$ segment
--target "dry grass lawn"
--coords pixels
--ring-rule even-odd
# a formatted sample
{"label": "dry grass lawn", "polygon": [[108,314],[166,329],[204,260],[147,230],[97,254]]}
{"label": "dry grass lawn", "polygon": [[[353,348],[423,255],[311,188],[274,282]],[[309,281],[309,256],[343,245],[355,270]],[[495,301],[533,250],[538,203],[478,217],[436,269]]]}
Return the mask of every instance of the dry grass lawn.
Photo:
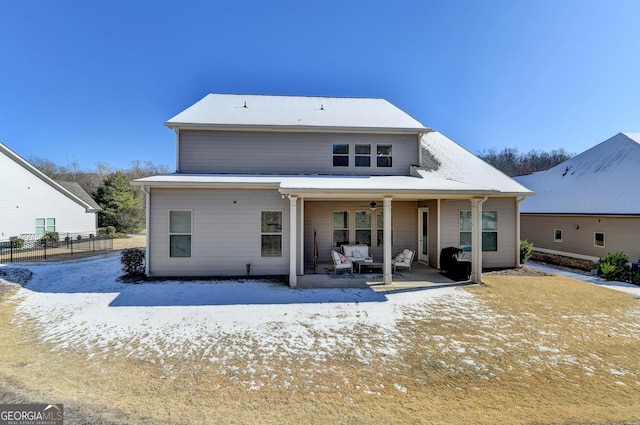
{"label": "dry grass lawn", "polygon": [[[336,349],[331,358],[319,359],[312,352],[294,357],[277,350],[260,365],[249,355],[229,354],[224,367],[186,346],[182,355],[165,357],[160,352],[144,361],[133,355],[135,348],[88,353],[81,350],[55,350],[36,335],[31,324],[14,317],[15,302],[8,299],[15,288],[6,286],[0,305],[0,383],[36,402],[63,402],[67,411],[85,411],[87,422],[200,424],[373,423],[418,424],[533,424],[640,423],[640,302],[629,295],[561,277],[486,276],[486,286],[465,288],[475,296],[482,308],[481,314],[467,315],[451,301],[425,309],[413,308],[398,335],[380,335],[382,331],[364,322],[355,334],[347,337],[359,340],[363,350],[373,350],[385,337],[398,343],[399,352],[365,362],[354,352]],[[231,337],[222,346],[252,346],[253,342]]]}

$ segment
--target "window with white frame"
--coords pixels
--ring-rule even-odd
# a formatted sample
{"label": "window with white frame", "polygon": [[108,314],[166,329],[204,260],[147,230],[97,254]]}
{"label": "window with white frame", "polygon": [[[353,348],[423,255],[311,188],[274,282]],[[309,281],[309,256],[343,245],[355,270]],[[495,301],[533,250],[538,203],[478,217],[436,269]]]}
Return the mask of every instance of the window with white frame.
{"label": "window with white frame", "polygon": [[169,210],[169,257],[192,257],[192,212],[189,210]]}
{"label": "window with white frame", "polygon": [[595,232],[594,235],[594,246],[599,247],[605,247],[605,233],[603,232]]}
{"label": "window with white frame", "polygon": [[561,229],[554,229],[554,242],[559,242],[559,243],[563,242],[563,230]]}
{"label": "window with white frame", "polygon": [[377,167],[392,167],[392,145],[388,144],[377,144]]}
{"label": "window with white frame", "polygon": [[333,167],[349,167],[349,144],[333,144]]}
{"label": "window with white frame", "polygon": [[371,167],[371,144],[355,144],[355,167]]}
{"label": "window with white frame", "polygon": [[371,211],[355,211],[355,239],[357,245],[366,245],[371,246]]}
{"label": "window with white frame", "polygon": [[[497,251],[498,231],[498,211],[483,211],[482,216],[482,251]],[[472,227],[471,210],[461,210],[459,213],[459,217],[460,249],[469,250],[472,248]]]}
{"label": "window with white frame", "polygon": [[56,218],[36,218],[36,225],[35,223],[36,234],[45,234],[56,231]]}
{"label": "window with white frame", "polygon": [[333,211],[332,218],[333,242],[333,247],[340,247],[349,243],[349,215],[348,211]]}
{"label": "window with white frame", "polygon": [[283,211],[261,211],[261,257],[282,257],[282,239],[283,217]]}
{"label": "window with white frame", "polygon": [[[384,246],[384,215],[383,211],[377,211],[376,216],[376,224],[377,242],[377,246],[381,247]],[[391,233],[392,247],[393,245],[393,225],[391,229]]]}

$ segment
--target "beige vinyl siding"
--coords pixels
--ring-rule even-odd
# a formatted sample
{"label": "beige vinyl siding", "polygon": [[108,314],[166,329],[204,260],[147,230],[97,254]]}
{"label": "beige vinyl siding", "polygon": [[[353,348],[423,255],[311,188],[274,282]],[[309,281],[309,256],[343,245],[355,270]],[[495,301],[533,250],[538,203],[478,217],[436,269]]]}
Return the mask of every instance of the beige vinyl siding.
{"label": "beige vinyl siding", "polygon": [[[483,211],[498,211],[498,251],[493,252],[489,251],[483,251],[483,268],[490,268],[514,267],[517,263],[516,251],[515,247],[516,231],[515,198],[490,198],[483,205]],[[459,247],[459,210],[471,210],[471,202],[467,200],[460,200],[458,201],[441,201],[441,212],[442,216],[441,221],[441,236],[442,240],[441,244],[441,248],[450,247]],[[471,257],[470,252],[467,256]]]}
{"label": "beige vinyl siding", "polygon": [[[533,243],[535,247],[576,254],[586,255],[601,258],[610,253],[621,251],[625,252],[631,261],[637,261],[640,257],[640,216],[609,216],[579,215],[546,215],[524,214],[521,217],[521,238]],[[605,247],[594,246],[594,232],[605,232]],[[562,229],[562,242],[554,242],[554,229]]]}
{"label": "beige vinyl siding", "polygon": [[[348,174],[371,175],[408,175],[410,165],[418,162],[418,143],[416,135],[383,135],[259,132],[195,131],[181,130],[179,134],[179,173],[253,173],[276,174]],[[393,144],[393,167],[376,167],[376,144]],[[349,144],[349,167],[333,167],[333,143]],[[371,167],[355,167],[355,144],[371,144]]]}
{"label": "beige vinyl siding", "polygon": [[[246,264],[251,263],[251,275],[287,275],[289,271],[289,201],[282,199],[276,190],[186,189],[169,189],[151,188],[152,200],[150,210],[150,228],[154,229],[150,236],[150,275],[175,276],[246,276]],[[192,231],[192,256],[188,258],[169,258],[168,218],[170,210],[191,210],[193,226]],[[283,252],[281,257],[261,257],[261,214],[262,210],[283,211]]]}
{"label": "beige vinyl siding", "polygon": [[[332,230],[332,211],[349,211],[350,229],[350,241],[355,243],[354,211],[368,210],[367,201],[357,202],[329,202],[305,201],[305,264],[313,264],[313,239],[314,227],[317,227],[319,262],[331,262],[330,253],[333,249]],[[406,248],[413,250],[417,250],[417,221],[416,202],[392,202],[393,236],[392,254],[394,255]],[[381,261],[383,257],[383,247],[375,247],[376,222],[374,214],[378,211],[372,213],[372,245],[370,251],[374,258]],[[382,200],[377,203],[382,209]]]}

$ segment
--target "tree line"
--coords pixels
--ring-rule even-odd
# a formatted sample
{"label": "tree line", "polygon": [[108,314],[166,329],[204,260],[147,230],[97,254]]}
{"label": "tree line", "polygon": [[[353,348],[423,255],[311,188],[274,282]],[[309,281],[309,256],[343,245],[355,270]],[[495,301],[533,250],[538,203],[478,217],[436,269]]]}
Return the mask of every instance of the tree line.
{"label": "tree line", "polygon": [[160,174],[169,174],[169,168],[164,165],[156,165],[151,162],[133,161],[128,169],[120,170],[116,169],[105,163],[97,163],[95,170],[82,171],[75,160],[63,167],[48,160],[32,156],[28,161],[46,175],[56,181],[70,181],[78,183],[96,202],[103,209],[98,215],[98,227],[104,227],[113,226],[117,232],[136,233],[145,228],[146,204],[143,193],[139,188],[131,186],[129,182],[135,179]]}
{"label": "tree line", "polygon": [[549,152],[535,150],[531,150],[526,153],[519,153],[518,148],[505,148],[499,152],[493,148],[479,153],[476,155],[494,167],[511,177],[529,174],[546,170],[551,168],[558,164],[570,159],[573,155],[569,153],[562,148],[553,150]]}

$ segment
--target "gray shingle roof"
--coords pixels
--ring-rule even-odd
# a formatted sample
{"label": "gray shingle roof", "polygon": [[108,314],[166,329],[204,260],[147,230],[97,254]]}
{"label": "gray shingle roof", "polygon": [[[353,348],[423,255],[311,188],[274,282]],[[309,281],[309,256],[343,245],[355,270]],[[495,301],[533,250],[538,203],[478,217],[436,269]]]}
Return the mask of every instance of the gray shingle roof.
{"label": "gray shingle roof", "polygon": [[516,177],[515,180],[536,192],[536,196],[529,198],[521,204],[521,213],[598,214],[640,214],[640,133],[620,133],[572,158],[546,171],[529,175]]}
{"label": "gray shingle roof", "polygon": [[384,99],[368,98],[317,97],[293,96],[219,94],[210,94],[164,123],[168,126],[181,128],[193,126],[222,127],[239,127],[312,128],[316,129],[343,128],[378,130],[392,129],[418,132],[426,129],[421,123]]}

